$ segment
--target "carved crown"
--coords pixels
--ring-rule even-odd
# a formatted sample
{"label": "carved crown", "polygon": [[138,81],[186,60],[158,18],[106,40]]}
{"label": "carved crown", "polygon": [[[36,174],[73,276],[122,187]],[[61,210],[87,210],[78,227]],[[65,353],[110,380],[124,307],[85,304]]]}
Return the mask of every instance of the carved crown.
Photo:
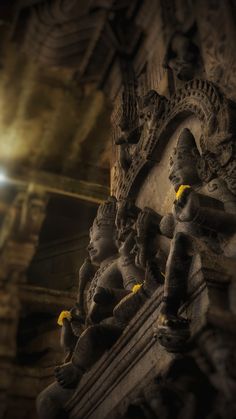
{"label": "carved crown", "polygon": [[172,166],[174,162],[175,157],[179,154],[184,154],[185,158],[193,160],[199,154],[198,151],[193,134],[191,133],[189,129],[185,128],[180,134],[180,135],[177,142],[177,146],[176,146],[172,155],[170,158],[170,166]]}
{"label": "carved crown", "polygon": [[96,217],[94,221],[94,226],[99,227],[97,228],[106,227],[115,228],[115,223],[117,208],[117,201],[115,197],[114,196],[110,196],[104,203],[100,204],[99,208],[98,208]]}

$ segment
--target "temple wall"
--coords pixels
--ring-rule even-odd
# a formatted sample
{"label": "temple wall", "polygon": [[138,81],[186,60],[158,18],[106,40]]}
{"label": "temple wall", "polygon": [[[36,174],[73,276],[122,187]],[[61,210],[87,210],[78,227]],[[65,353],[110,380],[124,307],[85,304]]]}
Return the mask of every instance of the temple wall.
{"label": "temple wall", "polygon": [[[0,219],[2,230],[0,237],[0,285],[2,334],[0,340],[0,419],[36,419],[35,400],[40,392],[55,380],[54,367],[64,362],[66,352],[60,343],[61,330],[57,324],[58,313],[78,306],[81,331],[101,325],[102,334],[108,324],[119,328],[120,335],[112,346],[106,347],[97,361],[96,355],[109,336],[95,335],[97,341],[86,339],[78,357],[88,363],[77,368],[79,372],[63,407],[64,416],[71,419],[234,419],[236,415],[235,395],[236,387],[235,331],[236,317],[236,80],[236,6],[233,0],[148,0],[89,2],[60,0],[38,1],[19,6],[12,16],[11,38],[1,40],[6,69],[0,83],[3,98],[15,103],[7,108],[1,101],[2,115],[0,119],[9,136],[7,146],[0,144],[11,169],[19,176],[11,199],[0,196]],[[116,268],[110,271],[110,264],[92,266],[86,249],[94,216],[107,217],[105,225],[114,228]],[[127,295],[113,306],[108,318],[92,320],[89,310],[98,304],[107,312],[110,304],[93,300],[100,280],[105,278],[101,288],[108,289],[106,274],[112,282],[112,299],[118,289],[116,279],[122,278]],[[169,177],[177,159],[189,162],[189,171],[196,169],[198,181],[177,182]],[[143,275],[128,288],[119,264],[131,262]],[[131,250],[124,238],[130,228],[135,237]],[[138,266],[137,255],[141,247],[145,256],[145,264]],[[162,309],[172,301],[171,318]],[[69,355],[70,361],[79,349],[74,346]],[[187,186],[190,190],[181,195],[179,186]],[[17,55],[18,46],[24,51],[22,57]],[[113,199],[104,201],[108,190]],[[19,34],[18,44],[10,45]],[[171,285],[177,295],[170,296]],[[120,245],[126,243],[126,254]],[[184,147],[179,145],[184,134]],[[16,154],[11,158],[11,145]],[[110,169],[110,190],[107,184]]]}
{"label": "temple wall", "polygon": [[[132,198],[140,209],[150,207],[162,216],[171,213],[176,195],[169,179],[169,159],[184,128],[188,128],[194,136],[196,146],[201,156],[207,152],[214,153],[216,161],[224,151],[219,147],[234,130],[234,94],[236,56],[234,46],[235,34],[235,7],[232,2],[205,2],[157,1],[151,2],[143,1],[134,18],[136,30],[141,30],[143,37],[130,62],[133,74],[128,82],[118,62],[114,63],[107,81],[107,91],[113,103],[112,123],[113,131],[113,151],[111,173],[111,192],[120,202]],[[68,406],[71,418],[126,418],[145,418],[162,417],[179,418],[210,417],[207,412],[198,413],[199,404],[209,403],[209,410],[214,415],[214,408],[218,405],[220,417],[234,417],[234,409],[232,399],[224,413],[225,400],[231,400],[230,391],[223,389],[227,382],[236,383],[219,367],[216,352],[224,365],[227,361],[221,354],[228,353],[235,344],[235,310],[233,301],[235,292],[235,261],[214,254],[197,240],[199,251],[192,261],[188,279],[188,300],[181,310],[191,321],[192,348],[186,352],[165,350],[156,337],[157,322],[160,311],[161,292],[155,293],[131,321],[118,341],[82,380]],[[142,124],[141,135],[135,144],[131,140],[131,130],[137,123],[131,113],[138,109],[137,100],[152,89],[166,98],[166,108],[158,114],[160,102],[155,106],[150,105],[151,121]],[[177,363],[187,366],[190,358],[196,397],[181,382],[188,383],[188,371],[172,377],[172,368]],[[187,41],[192,54],[188,63],[188,54],[183,46],[175,55],[172,50],[171,41],[178,31]],[[183,392],[181,400],[182,410],[170,412],[165,406],[164,392],[168,392],[170,405],[181,387]],[[189,64],[189,74],[178,75],[185,64]],[[125,138],[126,146],[116,145],[118,138]],[[216,382],[211,386],[214,380],[209,369],[211,364],[215,372]],[[198,393],[198,386],[205,388],[206,401],[203,394]],[[177,56],[180,62],[176,68],[172,61]],[[128,129],[122,129],[122,117],[127,123]],[[229,104],[229,119],[224,112]],[[212,395],[216,389],[218,402]],[[128,99],[123,96],[127,91]]]}

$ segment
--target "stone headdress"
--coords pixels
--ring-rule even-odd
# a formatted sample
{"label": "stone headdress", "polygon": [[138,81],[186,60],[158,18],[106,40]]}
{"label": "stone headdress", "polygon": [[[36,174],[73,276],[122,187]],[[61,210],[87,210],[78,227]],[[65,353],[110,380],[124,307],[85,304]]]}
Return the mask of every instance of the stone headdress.
{"label": "stone headdress", "polygon": [[175,159],[179,157],[183,157],[185,161],[189,161],[190,164],[195,161],[200,157],[200,155],[196,145],[194,136],[193,135],[189,129],[186,128],[181,132],[177,142],[177,146],[175,148],[173,153],[170,158],[170,163],[169,161],[170,168],[174,163]]}
{"label": "stone headdress", "polygon": [[117,201],[115,197],[114,196],[110,196],[104,203],[100,204],[99,208],[98,208],[96,217],[95,218],[91,230],[90,228],[90,233],[92,233],[96,228],[96,231],[100,231],[104,233],[107,233],[114,234],[114,233],[116,229],[115,222],[117,210]]}

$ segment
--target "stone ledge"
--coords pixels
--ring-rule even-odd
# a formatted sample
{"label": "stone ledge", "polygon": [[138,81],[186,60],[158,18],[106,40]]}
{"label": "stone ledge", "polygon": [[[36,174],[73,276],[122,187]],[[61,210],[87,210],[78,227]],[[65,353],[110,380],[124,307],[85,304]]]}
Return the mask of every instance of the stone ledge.
{"label": "stone ledge", "polygon": [[[85,375],[72,398],[68,404],[68,408],[71,412],[70,415],[71,419],[80,417],[87,418],[104,418],[109,414],[128,392],[132,390],[133,384],[137,386],[137,384],[148,372],[142,365],[144,361],[149,364],[149,368],[155,368],[153,361],[153,356],[148,360],[150,350],[153,354],[157,353],[155,349],[158,345],[154,338],[154,327],[158,311],[161,301],[162,290],[158,290],[155,294],[140,310],[124,331],[121,337],[112,348],[103,356],[89,373]],[[172,355],[168,354],[160,346],[160,350],[164,355],[168,362],[172,359]],[[134,368],[136,371],[136,380],[132,379],[132,386],[129,382],[130,373],[134,374]],[[112,400],[112,406],[108,401]],[[140,372],[137,374],[137,367]],[[119,385],[119,391],[116,390]]]}
{"label": "stone ledge", "polygon": [[[67,406],[71,419],[117,419],[122,416],[131,394],[144,387],[147,380],[164,374],[178,354],[169,353],[156,341],[155,336],[156,325],[162,297],[162,290],[160,287],[145,304],[131,321],[118,341],[114,345],[83,378]],[[214,284],[210,280],[214,274],[213,270],[197,269],[189,280],[188,299],[181,311],[187,312],[190,323],[191,340],[195,338],[209,323],[209,307],[218,308],[218,298],[211,300],[213,292],[217,295],[223,291],[222,297],[224,293],[223,287],[218,287],[217,279]],[[228,281],[224,281],[226,287]]]}

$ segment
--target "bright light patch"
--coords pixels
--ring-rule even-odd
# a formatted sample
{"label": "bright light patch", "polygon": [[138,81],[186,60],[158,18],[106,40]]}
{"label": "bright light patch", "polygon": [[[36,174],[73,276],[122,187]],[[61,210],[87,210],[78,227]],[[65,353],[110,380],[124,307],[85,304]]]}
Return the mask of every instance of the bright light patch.
{"label": "bright light patch", "polygon": [[7,178],[6,179],[6,175],[2,172],[0,172],[0,183],[1,183],[5,182]]}

